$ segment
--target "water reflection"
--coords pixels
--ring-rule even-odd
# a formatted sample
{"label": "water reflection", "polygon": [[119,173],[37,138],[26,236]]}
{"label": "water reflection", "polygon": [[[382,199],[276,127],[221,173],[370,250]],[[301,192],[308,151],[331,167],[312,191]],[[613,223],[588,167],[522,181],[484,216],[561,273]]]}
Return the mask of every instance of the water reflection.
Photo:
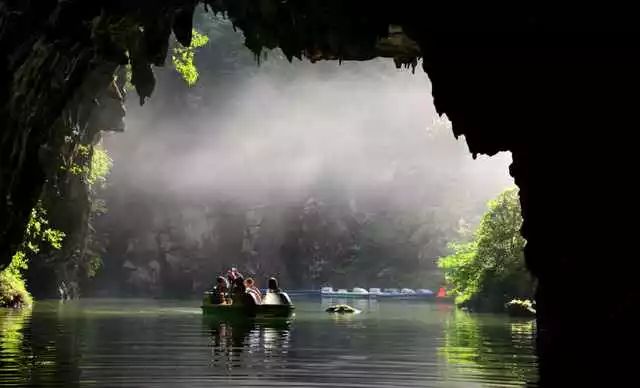
{"label": "water reflection", "polygon": [[60,319],[60,309],[57,314],[53,312],[39,315],[37,320],[32,319],[32,311],[28,309],[14,311],[1,311],[0,322],[0,370],[4,386],[76,386],[80,376],[79,364],[82,351],[80,337],[78,333],[82,332],[82,321]]}
{"label": "water reflection", "polygon": [[[21,382],[25,377],[23,373],[29,363],[29,358],[24,356],[24,354],[21,350],[24,340],[23,330],[31,315],[31,309],[26,308],[21,310],[5,309],[0,309],[0,364],[3,368],[0,368],[0,379],[8,384],[13,384]],[[17,376],[5,373],[6,370],[14,370],[20,372]]]}
{"label": "water reflection", "polygon": [[[535,320],[513,320],[506,322],[489,316],[477,315],[456,309],[444,323],[444,337],[443,345],[438,350],[440,354],[448,363],[456,368],[461,375],[472,378],[485,379],[487,375],[500,376],[505,381],[527,383],[533,386],[538,378],[532,365],[536,363],[534,355],[531,351],[534,342]],[[510,339],[510,347],[504,339]]]}
{"label": "water reflection", "polygon": [[256,364],[261,364],[261,368],[285,366],[290,342],[290,336],[291,320],[274,318],[247,320],[237,319],[233,320],[210,317],[203,317],[203,323],[210,336],[211,357],[210,366],[230,372],[235,369],[243,369],[250,368]]}
{"label": "water reflection", "polygon": [[[0,311],[0,386],[20,386],[165,387],[258,386],[262,387],[291,386],[321,387],[334,386],[368,387],[433,386],[517,386],[536,379],[533,337],[536,322],[510,319],[499,315],[471,315],[444,304],[350,300],[296,300],[297,309],[295,319],[243,320],[227,320],[203,317],[199,309],[181,302],[90,300],[62,305],[39,301],[32,311]],[[360,314],[327,314],[323,310],[328,304],[346,302],[361,310]]]}

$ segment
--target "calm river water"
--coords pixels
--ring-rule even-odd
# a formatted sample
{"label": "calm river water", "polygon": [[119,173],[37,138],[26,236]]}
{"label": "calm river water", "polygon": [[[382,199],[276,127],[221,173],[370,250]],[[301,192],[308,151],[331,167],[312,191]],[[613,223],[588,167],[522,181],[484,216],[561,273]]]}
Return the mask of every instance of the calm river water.
{"label": "calm river water", "polygon": [[128,299],[86,299],[72,302],[38,301],[31,311],[0,311],[0,386],[121,387],[217,387],[235,386],[254,387],[434,387],[521,386],[536,380],[536,360],[533,341],[535,322],[530,320],[517,320],[501,315],[469,314],[450,305],[431,302],[400,302],[354,301],[350,303],[363,311],[356,315],[330,315],[322,310],[332,301],[316,299],[293,300],[297,307],[296,315],[290,320],[261,320],[249,322],[227,322],[203,317],[196,301],[171,301]]}

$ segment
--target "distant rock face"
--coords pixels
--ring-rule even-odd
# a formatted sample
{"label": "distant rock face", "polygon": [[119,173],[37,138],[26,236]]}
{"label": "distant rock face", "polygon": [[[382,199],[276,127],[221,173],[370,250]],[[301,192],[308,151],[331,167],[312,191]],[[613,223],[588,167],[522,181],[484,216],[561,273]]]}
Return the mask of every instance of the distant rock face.
{"label": "distant rock face", "polygon": [[298,202],[275,203],[257,206],[203,200],[198,202],[186,203],[144,195],[139,198],[107,199],[111,210],[100,219],[96,228],[108,236],[103,270],[98,273],[98,284],[103,279],[102,289],[121,282],[120,291],[131,294],[176,296],[196,294],[211,286],[216,276],[231,267],[236,267],[247,276],[253,276],[261,287],[269,276],[276,276],[284,288],[316,288],[328,284],[338,287],[369,286],[417,286],[425,284],[427,273],[439,279],[433,260],[423,258],[425,249],[443,251],[448,237],[441,235],[447,221],[431,216],[421,220],[396,209],[368,213],[365,206],[345,194],[325,202],[317,197],[302,198]]}
{"label": "distant rock face", "polygon": [[[260,208],[244,209],[223,204],[213,204],[205,206],[176,206],[176,204],[161,206],[162,210],[148,203],[133,205],[137,212],[153,215],[149,217],[139,217],[116,207],[100,227],[110,235],[112,244],[107,247],[105,267],[112,268],[97,276],[121,279],[129,292],[146,295],[160,294],[173,295],[198,293],[212,285],[216,276],[232,266],[237,267],[248,276],[256,276],[259,283],[267,276],[279,275],[284,284],[288,282],[287,273],[278,253],[284,236],[277,228],[278,219],[265,220],[265,210]],[[117,214],[120,210],[128,214]],[[127,243],[122,245],[121,238]]]}
{"label": "distant rock face", "polygon": [[219,220],[204,208],[185,208],[180,212],[164,212],[160,214],[147,207],[144,211],[149,211],[152,217],[145,219],[124,218],[120,226],[128,229],[125,249],[119,253],[117,246],[108,246],[108,257],[112,258],[108,263],[120,267],[114,271],[119,275],[130,292],[146,295],[170,294],[169,289],[175,294],[190,294],[196,291],[202,291],[203,285],[212,275],[213,269],[209,262],[212,257],[207,257],[207,253],[212,254],[218,250],[218,227]]}

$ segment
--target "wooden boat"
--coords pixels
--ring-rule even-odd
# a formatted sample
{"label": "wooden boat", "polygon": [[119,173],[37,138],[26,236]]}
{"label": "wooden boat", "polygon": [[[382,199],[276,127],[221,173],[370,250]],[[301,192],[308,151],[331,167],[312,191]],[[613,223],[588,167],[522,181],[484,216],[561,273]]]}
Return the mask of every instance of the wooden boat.
{"label": "wooden boat", "polygon": [[211,304],[210,292],[205,292],[203,298],[203,302],[201,307],[204,315],[207,315],[233,318],[234,317],[263,317],[267,318],[274,317],[288,317],[292,315],[295,308],[293,305],[245,305],[223,304]]}

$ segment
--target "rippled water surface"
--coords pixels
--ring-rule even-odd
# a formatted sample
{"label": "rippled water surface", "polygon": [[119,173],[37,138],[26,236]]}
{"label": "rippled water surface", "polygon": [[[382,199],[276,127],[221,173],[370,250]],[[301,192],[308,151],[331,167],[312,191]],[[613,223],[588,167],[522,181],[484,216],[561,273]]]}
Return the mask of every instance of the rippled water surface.
{"label": "rippled water surface", "polygon": [[297,312],[291,320],[224,321],[202,317],[197,301],[122,300],[85,300],[63,303],[42,300],[30,311],[0,311],[0,386],[173,387],[275,386],[338,387],[424,387],[521,386],[536,379],[536,360],[533,347],[534,321],[515,320],[501,315],[482,315],[465,313],[448,304],[408,302],[352,301],[362,312],[356,315],[330,315],[322,310],[332,301],[316,299],[296,300]]}

